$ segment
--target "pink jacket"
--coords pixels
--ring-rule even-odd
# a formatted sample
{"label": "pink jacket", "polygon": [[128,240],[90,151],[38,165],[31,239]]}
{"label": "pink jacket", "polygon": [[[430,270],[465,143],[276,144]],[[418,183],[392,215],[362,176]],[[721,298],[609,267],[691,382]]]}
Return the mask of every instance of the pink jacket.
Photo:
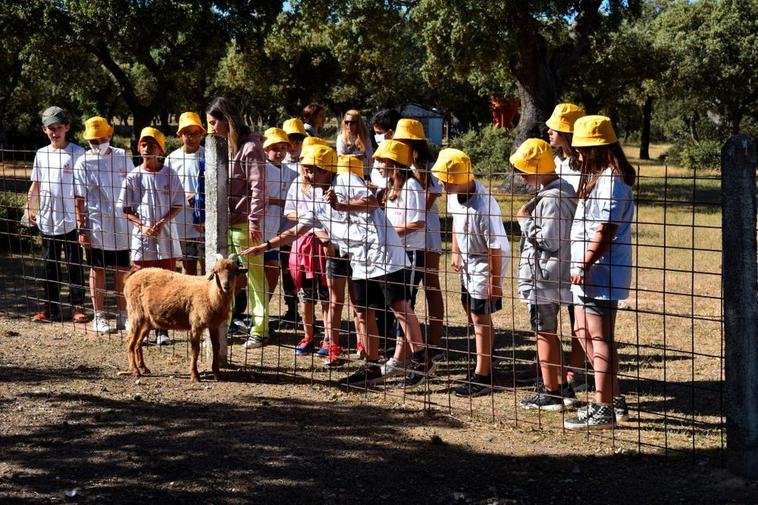
{"label": "pink jacket", "polygon": [[229,207],[230,211],[229,224],[233,225],[248,222],[250,226],[256,229],[260,229],[260,222],[264,216],[266,200],[265,171],[266,159],[262,147],[262,136],[254,132],[250,132],[239,139],[239,150],[229,163]]}
{"label": "pink jacket", "polygon": [[326,268],[325,250],[322,244],[316,236],[312,233],[307,233],[299,237],[293,244],[289,257],[289,265],[290,273],[296,288],[298,290],[302,287],[303,275],[307,279],[312,279],[316,276],[321,276],[321,284],[325,286],[326,282],[325,274]]}

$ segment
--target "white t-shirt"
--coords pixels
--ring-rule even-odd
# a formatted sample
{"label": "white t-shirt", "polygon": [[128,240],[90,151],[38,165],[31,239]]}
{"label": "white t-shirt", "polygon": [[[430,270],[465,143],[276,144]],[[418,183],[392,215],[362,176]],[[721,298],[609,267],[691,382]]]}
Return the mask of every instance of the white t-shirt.
{"label": "white t-shirt", "polygon": [[283,206],[269,203],[269,199],[279,199],[284,200],[291,181],[287,179],[288,173],[293,173],[288,169],[283,169],[267,161],[265,180],[267,201],[264,215],[262,232],[264,241],[270,240],[278,234],[282,226],[283,210]]}
{"label": "white t-shirt", "polygon": [[503,284],[507,273],[510,257],[510,246],[505,231],[499,206],[496,201],[479,182],[475,182],[476,190],[465,202],[461,203],[457,194],[449,194],[448,199],[448,213],[452,216],[454,233],[460,250],[462,265],[462,279],[464,286],[473,299],[488,299],[490,271],[488,254],[490,249],[501,249],[503,257],[502,261],[501,280]]}
{"label": "white t-shirt", "polygon": [[[285,217],[294,214],[298,220],[309,213],[314,212],[316,199],[322,200],[322,191],[309,185],[303,192],[304,180],[301,175],[291,184],[287,194],[283,213]],[[322,227],[316,227],[311,231],[317,231],[322,230]],[[296,223],[289,221],[294,225]]]}
{"label": "white t-shirt", "polygon": [[[393,201],[387,199],[386,204],[386,210],[387,218],[394,227],[403,226],[418,222],[426,222],[426,195],[425,191],[418,180],[414,178],[409,178],[403,186],[397,198]],[[420,230],[413,231],[400,238],[405,251],[411,251],[424,250],[426,247],[426,237],[425,227]]]}
{"label": "white t-shirt", "polygon": [[[291,188],[299,176],[299,163],[287,162],[283,162],[281,170],[282,174],[283,193],[285,200]],[[279,232],[282,232],[293,227],[295,223],[286,218],[286,212],[283,212],[281,218]]]}
{"label": "white t-shirt", "polygon": [[[329,234],[331,239],[339,248],[341,253],[348,255],[353,272],[353,279],[370,279],[386,275],[410,266],[400,238],[382,210],[377,208],[369,212],[342,212],[332,209],[330,205],[321,199],[315,202],[314,212],[310,212],[298,221],[302,224],[313,227],[320,224]],[[340,203],[356,199],[368,198],[371,193],[359,177],[351,173],[336,174],[331,185]]]}
{"label": "white t-shirt", "polygon": [[[426,249],[433,252],[442,253],[441,224],[436,199],[427,212],[426,227]],[[429,173],[430,183],[426,193],[441,195],[444,190],[439,180]]]}
{"label": "white t-shirt", "polygon": [[[143,224],[151,227],[169,213],[172,207],[185,205],[185,194],[179,177],[175,171],[169,167],[164,165],[159,172],[150,172],[144,169],[144,165],[140,165],[127,175],[119,199],[119,208],[131,207],[138,215]],[[177,258],[182,258],[182,253],[176,225],[173,220],[163,226],[158,237],[149,237],[139,232],[136,227],[132,230],[131,239],[132,261],[147,261]]]}
{"label": "white t-shirt", "polygon": [[337,135],[336,144],[336,151],[338,155],[349,155],[357,157],[361,161],[364,166],[364,175],[367,166],[372,166],[373,162],[373,147],[370,139],[367,138],[365,142],[367,146],[362,150],[358,149],[357,145],[355,146],[348,145],[341,133]]}
{"label": "white t-shirt", "polygon": [[[174,170],[179,177],[182,184],[185,195],[196,194],[198,190],[198,178],[200,169],[205,163],[205,150],[202,146],[194,153],[185,153],[182,147],[173,152],[166,158],[165,165]],[[197,230],[193,225],[193,207],[185,199],[184,208],[174,219],[180,240],[202,237],[203,233]]]}
{"label": "white t-shirt", "polygon": [[621,177],[614,175],[611,168],[607,168],[586,200],[579,199],[571,231],[571,251],[572,269],[583,262],[587,247],[601,224],[612,223],[618,226],[616,234],[613,238],[608,253],[593,264],[585,273],[585,285],[572,285],[571,289],[574,294],[597,299],[612,300],[627,299],[632,275],[632,236],[631,227],[635,211],[632,187],[623,182]]}
{"label": "white t-shirt", "polygon": [[122,208],[117,205],[122,186],[126,176],[134,167],[131,156],[122,149],[111,147],[110,153],[102,156],[93,150],[86,151],[77,161],[74,170],[74,191],[76,197],[84,198],[87,221],[85,228],[90,231],[91,247],[111,251],[129,250],[129,235],[131,227]]}
{"label": "white t-shirt", "polygon": [[37,216],[37,225],[42,234],[50,236],[61,235],[72,232],[76,227],[74,195],[74,168],[77,161],[85,152],[83,148],[73,143],[68,143],[64,149],[56,149],[49,145],[38,150],[35,156],[31,176],[31,181],[39,183],[39,210]]}
{"label": "white t-shirt", "polygon": [[575,191],[577,193],[581,177],[581,171],[573,169],[571,165],[571,158],[562,159],[557,154],[554,159],[556,167],[556,171],[557,175],[571,184]]}

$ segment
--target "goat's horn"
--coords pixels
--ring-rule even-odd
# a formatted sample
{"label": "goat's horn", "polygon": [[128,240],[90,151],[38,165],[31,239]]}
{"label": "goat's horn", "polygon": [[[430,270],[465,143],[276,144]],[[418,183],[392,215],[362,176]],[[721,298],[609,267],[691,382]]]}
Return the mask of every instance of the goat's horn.
{"label": "goat's horn", "polygon": [[227,259],[232,261],[236,261],[237,259],[237,255],[232,253],[231,255],[230,253]]}

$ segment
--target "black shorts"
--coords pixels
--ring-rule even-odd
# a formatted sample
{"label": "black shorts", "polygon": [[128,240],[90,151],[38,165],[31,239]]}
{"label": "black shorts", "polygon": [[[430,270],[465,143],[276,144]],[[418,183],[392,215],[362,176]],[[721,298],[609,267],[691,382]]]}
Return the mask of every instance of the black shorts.
{"label": "black shorts", "polygon": [[309,303],[314,304],[320,302],[329,302],[329,295],[327,287],[321,284],[321,275],[317,274],[311,279],[304,278],[301,287],[297,293],[300,303]]}
{"label": "black shorts", "polygon": [[466,311],[473,314],[491,314],[502,310],[502,298],[492,303],[489,299],[482,299],[472,298],[463,284],[461,287],[461,301]]}
{"label": "black shorts", "polygon": [[400,300],[410,300],[409,288],[407,284],[407,274],[406,269],[402,269],[379,277],[368,279],[352,279],[356,303],[356,310],[364,310],[371,307],[375,308],[384,309],[388,306]]}
{"label": "black shorts", "polygon": [[330,258],[326,259],[326,275],[327,279],[332,280],[342,278],[348,278],[352,277],[352,270],[349,259],[347,255],[342,255],[338,253],[338,257]]}
{"label": "black shorts", "polygon": [[94,248],[87,249],[87,256],[90,267],[101,268],[117,268],[128,269],[130,266],[130,250],[123,250],[113,251]]}

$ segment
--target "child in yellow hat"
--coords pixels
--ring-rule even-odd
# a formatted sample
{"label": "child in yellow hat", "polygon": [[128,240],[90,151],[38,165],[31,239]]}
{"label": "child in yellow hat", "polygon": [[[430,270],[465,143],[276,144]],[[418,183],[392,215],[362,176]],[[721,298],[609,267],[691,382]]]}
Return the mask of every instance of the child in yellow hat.
{"label": "child in yellow hat", "polygon": [[[135,269],[155,267],[171,271],[176,271],[176,263],[182,256],[179,234],[174,219],[186,206],[185,193],[179,176],[172,168],[164,164],[165,138],[157,128],[147,127],[141,131],[138,143],[138,151],[144,161],[126,176],[121,191],[118,204],[132,225],[131,240],[131,254]],[[157,329],[156,341],[157,345],[169,345],[170,341],[167,330]]]}
{"label": "child in yellow hat", "polygon": [[614,331],[618,302],[628,297],[632,274],[632,223],[635,211],[633,189],[636,176],[635,171],[624,155],[609,118],[602,116],[584,116],[575,121],[572,147],[578,151],[582,172],[578,194],[578,204],[571,231],[571,280],[576,319],[575,330],[594,369],[596,391],[593,403],[577,412],[577,416],[565,419],[564,426],[569,429],[607,428],[628,417],[628,408],[619,388],[618,377],[618,355],[614,340]]}
{"label": "child in yellow hat", "polygon": [[571,146],[572,137],[576,120],[585,115],[584,110],[579,106],[569,103],[559,103],[554,109],[550,117],[546,122],[548,129],[548,138],[551,146],[557,151],[555,157],[556,173],[570,183],[577,192],[580,178],[580,168],[576,153]]}
{"label": "child in yellow hat", "polygon": [[461,274],[462,286],[461,300],[465,310],[473,322],[476,342],[476,364],[464,382],[455,389],[455,395],[463,397],[475,397],[491,393],[493,381],[492,368],[493,331],[492,314],[502,309],[503,286],[510,255],[510,247],[505,231],[499,206],[482,184],[475,180],[469,157],[462,150],[442,149],[431,173],[439,179],[448,195],[447,209],[452,218],[452,269]]}
{"label": "child in yellow hat", "polygon": [[31,319],[36,322],[61,321],[63,316],[60,301],[60,289],[63,279],[62,272],[67,271],[70,303],[73,309],[72,319],[79,324],[89,321],[84,310],[84,285],[81,248],[78,243],[78,235],[75,217],[74,182],[74,166],[85,151],[79,145],[69,142],[66,137],[70,127],[68,115],[61,107],[53,106],[43,110],[41,117],[42,129],[50,143],[36,152],[32,167],[30,188],[27,195],[26,211],[29,221],[38,228],[42,236],[42,256],[44,260],[44,274],[45,302],[44,309],[36,313]]}
{"label": "child in yellow hat", "polygon": [[537,348],[543,383],[532,397],[521,402],[521,408],[554,411],[563,411],[564,403],[571,404],[577,399],[562,370],[561,347],[558,335],[560,305],[572,302],[570,287],[570,231],[576,208],[576,195],[572,185],[557,175],[551,146],[542,139],[527,139],[509,159],[515,170],[536,193],[535,197],[519,209],[517,217],[522,233],[518,286],[522,301],[528,304],[531,326],[537,338]]}
{"label": "child in yellow hat", "polygon": [[91,328],[98,333],[110,333],[113,329],[105,310],[106,269],[113,269],[117,310],[115,330],[126,329],[127,314],[123,290],[125,276],[130,266],[130,225],[123,212],[117,211],[117,201],[126,175],[134,169],[131,156],[122,149],[110,145],[113,134],[113,128],[104,117],[95,116],[86,120],[84,138],[88,141],[90,148],[77,162],[74,168],[74,185],[77,226],[79,230],[79,242],[87,251],[87,257],[90,267],[89,283],[94,312]]}
{"label": "child in yellow hat", "polygon": [[194,112],[185,112],[180,115],[177,135],[182,142],[182,146],[170,153],[164,163],[176,172],[182,183],[186,198],[186,204],[175,220],[182,251],[182,272],[188,275],[196,275],[204,272],[204,220],[200,219],[200,214],[195,212],[195,204],[204,202],[204,195],[199,194],[199,183],[204,178],[205,164],[205,149],[201,144],[206,131],[198,114]]}

